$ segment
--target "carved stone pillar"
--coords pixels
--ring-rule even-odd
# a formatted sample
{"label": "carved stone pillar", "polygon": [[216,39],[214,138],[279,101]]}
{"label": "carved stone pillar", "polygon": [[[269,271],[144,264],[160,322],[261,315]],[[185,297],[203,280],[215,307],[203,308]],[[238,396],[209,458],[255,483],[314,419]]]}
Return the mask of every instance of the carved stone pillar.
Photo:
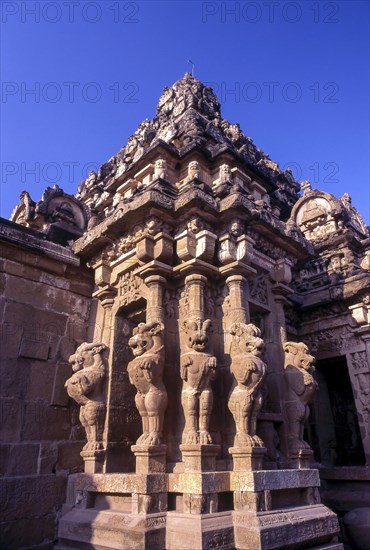
{"label": "carved stone pillar", "polygon": [[107,348],[104,343],[85,343],[78,347],[76,352],[68,358],[74,374],[66,381],[65,385],[68,395],[80,405],[79,419],[86,432],[87,442],[81,452],[84,462],[85,472],[90,474],[103,472],[106,447],[103,438],[106,410],[106,394],[105,390],[106,364],[103,354]]}
{"label": "carved stone pillar", "polygon": [[284,363],[284,356],[283,345],[287,339],[285,314],[284,307],[287,302],[287,297],[293,293],[293,290],[284,284],[276,284],[272,287],[272,291],[274,298],[274,310],[272,314],[273,325],[272,329],[273,329],[272,337],[274,346],[273,347],[273,353],[275,360],[275,364],[278,360],[282,370]]}
{"label": "carved stone pillar", "polygon": [[159,275],[154,275],[147,277],[144,281],[149,290],[147,298],[147,302],[146,319],[147,323],[151,323],[157,321],[164,322],[164,318],[163,295],[164,287],[166,280],[163,276]]}
{"label": "carved stone pillar", "polygon": [[274,369],[268,372],[266,379],[266,386],[268,394],[268,410],[273,413],[279,416],[281,421],[274,424],[265,422],[264,428],[272,433],[276,429],[279,435],[280,443],[280,450],[283,456],[289,457],[287,423],[283,422],[285,415],[285,398],[286,388],[283,375],[284,371],[284,367],[285,355],[283,347],[287,339],[286,323],[284,307],[287,303],[287,297],[293,292],[287,285],[280,283],[276,283],[271,288],[273,296],[273,309],[269,315],[267,323],[269,333],[266,335],[270,342],[266,349],[265,355],[268,364],[274,364]]}
{"label": "carved stone pillar", "polygon": [[241,275],[233,275],[226,278],[226,283],[228,287],[229,292],[230,308],[230,319],[232,323],[248,323],[250,319],[249,313],[249,309],[248,304],[246,299],[245,301],[245,296],[247,284],[247,279]]}
{"label": "carved stone pillar", "polygon": [[351,353],[347,353],[347,364],[357,411],[358,411],[358,420],[365,457],[366,465],[370,465],[370,335],[368,327],[361,327],[358,331],[361,335],[361,339],[365,341],[366,349],[362,351],[356,351]]}
{"label": "carved stone pillar", "polygon": [[114,318],[113,311],[115,299],[117,292],[115,288],[105,283],[92,295],[99,300],[98,309],[95,319],[95,332],[99,333],[101,340],[107,347],[110,350],[107,358],[107,372],[106,395],[107,408],[105,422],[103,438],[106,451],[104,457],[104,464],[101,471],[106,472],[109,461],[110,454],[110,445],[109,436],[112,411],[110,405],[111,401],[112,383],[114,387],[112,368],[113,353],[110,351],[114,349]]}
{"label": "carved stone pillar", "polygon": [[189,293],[189,318],[194,319],[199,319],[204,320],[204,290],[207,279],[206,277],[200,274],[190,274],[185,279],[185,285],[187,285]]}
{"label": "carved stone pillar", "polygon": [[258,437],[256,432],[257,418],[262,406],[263,400],[262,388],[266,374],[266,365],[260,357],[264,344],[261,335],[260,329],[252,324],[234,323],[230,328],[234,344],[231,354],[231,369],[234,379],[232,390],[229,398],[228,405],[234,419],[236,430],[234,445],[229,450],[233,457],[233,471],[240,471],[257,470],[262,468],[264,456],[266,452],[263,441]]}
{"label": "carved stone pillar", "polygon": [[114,296],[108,297],[102,300],[101,303],[104,310],[104,315],[102,331],[102,341],[107,345],[111,346],[111,340],[113,336],[113,325],[112,310],[114,303]]}
{"label": "carved stone pillar", "polygon": [[285,415],[285,429],[287,436],[287,454],[290,460],[290,467],[297,468],[309,468],[313,457],[313,453],[308,443],[304,441],[303,437],[304,433],[304,425],[309,416],[309,405],[317,388],[317,384],[313,376],[315,369],[313,365],[315,361],[314,357],[310,355],[307,347],[304,343],[290,342],[286,342],[283,346],[285,354],[285,366],[284,374],[286,386],[284,409]]}

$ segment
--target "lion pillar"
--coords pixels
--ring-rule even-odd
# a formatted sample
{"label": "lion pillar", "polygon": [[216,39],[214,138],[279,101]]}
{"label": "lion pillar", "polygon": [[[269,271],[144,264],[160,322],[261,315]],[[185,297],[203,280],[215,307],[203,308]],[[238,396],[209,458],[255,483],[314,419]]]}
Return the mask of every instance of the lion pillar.
{"label": "lion pillar", "polygon": [[185,466],[185,471],[191,472],[196,471],[210,471],[216,469],[216,457],[220,447],[213,444],[209,428],[210,421],[213,405],[213,397],[212,382],[215,378],[217,361],[210,351],[209,335],[213,326],[210,319],[204,319],[204,290],[207,279],[203,274],[190,274],[185,279],[185,283],[188,287],[189,305],[188,319],[183,321],[182,328],[185,335],[184,341],[187,349],[180,356],[180,375],[183,381],[181,399],[185,420],[185,424],[180,448]]}
{"label": "lion pillar", "polygon": [[106,451],[104,447],[103,436],[106,413],[106,393],[105,389],[106,367],[103,353],[107,348],[103,343],[82,343],[69,359],[74,374],[65,383],[68,395],[80,405],[80,421],[86,432],[87,441],[81,453],[84,463],[86,473],[102,473]]}
{"label": "lion pillar", "polygon": [[301,468],[309,468],[313,456],[313,452],[307,442],[303,440],[304,430],[304,425],[308,418],[310,413],[309,406],[313,398],[318,385],[313,376],[315,370],[314,366],[315,358],[310,354],[307,346],[301,342],[285,342],[283,346],[285,354],[285,360],[284,375],[286,386],[285,412],[288,450],[288,458],[291,462],[292,467]]}
{"label": "lion pillar", "polygon": [[266,452],[263,441],[256,434],[257,417],[262,407],[263,400],[262,387],[265,379],[267,367],[260,357],[264,347],[260,329],[253,324],[233,323],[229,330],[233,338],[231,358],[231,372],[234,378],[233,386],[230,393],[228,405],[234,419],[236,430],[234,445],[230,450],[234,463],[234,471],[257,470],[262,469],[263,459]]}
{"label": "lion pillar", "polygon": [[163,382],[164,358],[164,350],[163,337],[164,325],[159,321],[153,321],[148,323],[141,323],[134,329],[133,334],[129,341],[134,357],[128,364],[127,369],[130,381],[136,388],[135,404],[141,417],[143,432],[132,449],[136,457],[136,473],[165,472],[166,464],[166,445],[162,445],[164,415],[167,405],[167,392]]}

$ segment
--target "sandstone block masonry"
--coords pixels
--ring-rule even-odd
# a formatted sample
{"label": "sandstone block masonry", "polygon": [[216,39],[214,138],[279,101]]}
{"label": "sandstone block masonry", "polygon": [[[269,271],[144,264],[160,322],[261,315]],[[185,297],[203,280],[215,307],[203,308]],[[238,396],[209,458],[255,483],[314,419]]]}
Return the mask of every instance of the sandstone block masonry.
{"label": "sandstone block masonry", "polygon": [[78,421],[78,411],[70,402],[64,388],[64,382],[71,373],[67,358],[76,349],[76,344],[87,337],[91,305],[92,277],[71,251],[46,239],[39,232],[5,220],[0,221],[0,315],[1,321],[0,344],[0,412],[1,416],[0,477],[1,501],[0,546],[8,549],[26,547],[50,548],[56,536],[58,513],[65,499],[68,474],[80,471],[82,464],[80,452],[84,442],[84,433]]}

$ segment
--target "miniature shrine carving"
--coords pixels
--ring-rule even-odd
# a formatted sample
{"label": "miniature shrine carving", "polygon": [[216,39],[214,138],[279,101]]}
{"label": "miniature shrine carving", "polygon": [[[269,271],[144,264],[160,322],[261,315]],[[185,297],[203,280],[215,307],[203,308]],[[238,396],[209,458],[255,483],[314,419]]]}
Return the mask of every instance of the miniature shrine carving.
{"label": "miniature shrine carving", "polygon": [[141,323],[133,330],[133,336],[128,340],[135,358],[128,363],[128,371],[130,382],[136,387],[137,391],[135,398],[135,403],[142,420],[143,433],[137,440],[137,445],[159,445],[162,441],[163,421],[168,399],[166,389],[163,383],[164,355],[163,335],[164,325],[159,322]]}

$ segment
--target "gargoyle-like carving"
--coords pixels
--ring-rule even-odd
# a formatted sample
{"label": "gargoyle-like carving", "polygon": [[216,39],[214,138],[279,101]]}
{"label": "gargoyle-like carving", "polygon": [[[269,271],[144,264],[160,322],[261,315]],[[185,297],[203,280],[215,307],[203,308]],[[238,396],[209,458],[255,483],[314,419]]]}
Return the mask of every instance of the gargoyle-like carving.
{"label": "gargoyle-like carving", "polygon": [[69,357],[69,362],[72,366],[74,373],[65,383],[68,395],[80,405],[80,413],[79,417],[82,425],[86,429],[87,442],[82,451],[98,451],[103,449],[103,434],[106,411],[106,404],[104,386],[106,370],[102,353],[107,347],[101,343],[82,343],[77,349],[75,353]]}
{"label": "gargoyle-like carving", "polygon": [[317,384],[313,376],[315,369],[313,365],[315,360],[313,356],[309,354],[308,348],[304,343],[286,342],[283,346],[285,353],[285,377],[287,390],[286,411],[288,422],[288,430],[289,452],[295,452],[306,449],[310,449],[309,445],[303,440],[304,424],[309,415],[309,405],[317,388]]}
{"label": "gargoyle-like carving", "polygon": [[260,337],[261,333],[260,329],[253,324],[235,323],[230,326],[230,334],[234,336],[235,351],[232,355],[231,371],[235,379],[228,402],[229,409],[233,415],[236,426],[235,447],[264,447],[263,441],[256,434],[257,417],[261,409],[263,401],[262,386],[266,373],[266,365],[259,356],[263,350],[264,342]]}
{"label": "gargoyle-like carving", "polygon": [[166,179],[167,175],[167,163],[165,159],[159,159],[155,161],[154,168],[154,179],[160,178],[161,179]]}
{"label": "gargoyle-like carving", "polygon": [[208,340],[207,333],[210,329],[212,325],[209,319],[204,321],[197,319],[198,320],[184,321],[183,328],[188,337],[187,346],[191,349],[181,355],[181,362],[180,373],[183,380],[183,387],[181,399],[185,417],[185,426],[182,439],[182,444],[195,444],[199,443],[203,445],[212,443],[209,427],[210,418],[213,406],[213,392],[211,386],[211,382],[215,379],[217,362],[216,358],[206,351],[208,344]]}
{"label": "gargoyle-like carving", "polygon": [[164,325],[158,322],[147,323],[141,323],[134,330],[129,343],[135,357],[128,365],[128,371],[130,382],[138,389],[135,398],[135,403],[142,420],[143,433],[138,439],[136,443],[140,445],[157,445],[161,444],[164,414],[168,401],[166,389],[163,383],[164,355],[163,335]]}
{"label": "gargoyle-like carving", "polygon": [[200,166],[198,162],[196,161],[191,161],[188,165],[188,173],[187,180],[190,181],[194,179],[194,178],[198,178],[199,180],[200,174]]}

